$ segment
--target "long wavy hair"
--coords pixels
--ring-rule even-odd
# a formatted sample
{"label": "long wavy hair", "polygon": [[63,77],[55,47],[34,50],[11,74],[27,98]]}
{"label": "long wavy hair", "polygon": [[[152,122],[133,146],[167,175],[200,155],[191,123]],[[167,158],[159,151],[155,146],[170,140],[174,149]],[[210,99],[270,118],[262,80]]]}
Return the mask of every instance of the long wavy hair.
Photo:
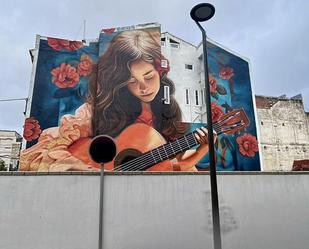
{"label": "long wavy hair", "polygon": [[[130,124],[133,124],[142,111],[141,101],[130,93],[127,86],[127,82],[131,77],[130,66],[134,61],[142,59],[146,62],[153,64],[155,68],[155,60],[165,59],[161,53],[161,48],[154,33],[142,30],[136,30],[134,31],[125,31],[118,34],[113,38],[104,54],[100,57],[91,77],[89,87],[89,96],[88,100],[93,108],[92,125],[93,135],[106,134],[115,137]],[[175,87],[173,82],[167,76],[167,72],[163,72],[160,77],[160,89],[154,100],[151,103],[151,109],[154,115],[154,128],[160,132],[167,140],[178,137],[186,133],[187,129],[187,125],[181,122],[181,111],[174,97]],[[164,86],[170,86],[170,104],[168,105],[162,103]]]}

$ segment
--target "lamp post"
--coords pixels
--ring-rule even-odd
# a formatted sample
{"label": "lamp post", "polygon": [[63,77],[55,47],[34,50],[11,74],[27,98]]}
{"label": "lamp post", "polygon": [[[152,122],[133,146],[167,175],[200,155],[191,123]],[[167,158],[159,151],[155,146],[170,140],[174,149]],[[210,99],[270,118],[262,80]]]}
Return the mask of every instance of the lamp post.
{"label": "lamp post", "polygon": [[100,135],[93,138],[89,148],[89,153],[93,161],[97,162],[95,163],[100,163],[100,193],[99,206],[100,204],[99,211],[99,232],[98,245],[98,249],[103,249],[103,210],[104,178],[104,163],[106,163],[112,161],[116,154],[116,149],[117,151],[116,145],[114,141],[111,137],[104,135]]}
{"label": "lamp post", "polygon": [[195,21],[202,33],[203,45],[204,72],[205,81],[206,99],[207,123],[208,132],[209,148],[210,172],[211,191],[212,207],[213,233],[214,245],[214,249],[221,249],[221,238],[220,223],[219,208],[218,195],[217,184],[216,169],[214,147],[214,141],[213,128],[211,106],[210,92],[209,77],[208,69],[207,50],[207,37],[206,32],[199,22],[203,22],[208,20],[212,18],[215,14],[215,10],[214,6],[208,3],[202,3],[193,7],[190,13],[191,18]]}

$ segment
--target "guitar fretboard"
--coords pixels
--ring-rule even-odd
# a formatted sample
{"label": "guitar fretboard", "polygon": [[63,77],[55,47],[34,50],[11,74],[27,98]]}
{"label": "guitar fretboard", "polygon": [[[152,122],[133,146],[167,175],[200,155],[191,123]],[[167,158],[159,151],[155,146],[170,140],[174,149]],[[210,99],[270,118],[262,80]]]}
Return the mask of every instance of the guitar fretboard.
{"label": "guitar fretboard", "polygon": [[[154,165],[163,161],[171,158],[175,156],[179,153],[183,152],[199,144],[195,136],[196,131],[188,134],[174,141],[165,144],[150,151],[145,153],[139,157],[132,160],[121,165],[120,164],[119,170],[124,171],[142,171],[147,169]],[[219,125],[214,124],[213,128],[214,128],[218,135],[221,131]]]}

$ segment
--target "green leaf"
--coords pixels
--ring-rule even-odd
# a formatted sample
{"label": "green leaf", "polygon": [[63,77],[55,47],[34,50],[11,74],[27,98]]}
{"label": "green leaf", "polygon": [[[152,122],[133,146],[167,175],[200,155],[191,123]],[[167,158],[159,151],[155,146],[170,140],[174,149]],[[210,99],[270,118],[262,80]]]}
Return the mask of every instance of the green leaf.
{"label": "green leaf", "polygon": [[226,95],[227,93],[227,92],[224,86],[221,85],[217,85],[217,92],[222,95]]}

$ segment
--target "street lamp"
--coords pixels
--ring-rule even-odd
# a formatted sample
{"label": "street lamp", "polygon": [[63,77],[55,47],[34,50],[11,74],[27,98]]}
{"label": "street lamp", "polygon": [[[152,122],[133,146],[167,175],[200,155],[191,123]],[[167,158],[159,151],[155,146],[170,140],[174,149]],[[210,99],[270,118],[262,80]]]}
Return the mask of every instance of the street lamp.
{"label": "street lamp", "polygon": [[104,163],[106,163],[112,161],[116,154],[117,147],[114,141],[111,137],[104,135],[99,135],[94,138],[91,142],[89,149],[89,153],[93,161],[97,162],[95,163],[100,163],[100,197],[99,201],[100,205],[99,210],[99,230],[98,249],[103,249],[103,204],[104,182]]}
{"label": "street lamp", "polygon": [[211,104],[210,94],[209,75],[208,71],[207,50],[207,37],[206,32],[203,28],[199,22],[203,22],[208,20],[212,18],[215,14],[215,10],[214,6],[208,3],[202,3],[193,7],[190,13],[191,18],[195,21],[202,33],[203,43],[204,72],[205,79],[206,99],[207,123],[208,132],[209,148],[210,172],[211,189],[212,207],[213,229],[214,249],[221,249],[221,243],[220,220],[219,211],[218,194],[217,185],[216,168],[214,148],[214,140],[212,119]]}

